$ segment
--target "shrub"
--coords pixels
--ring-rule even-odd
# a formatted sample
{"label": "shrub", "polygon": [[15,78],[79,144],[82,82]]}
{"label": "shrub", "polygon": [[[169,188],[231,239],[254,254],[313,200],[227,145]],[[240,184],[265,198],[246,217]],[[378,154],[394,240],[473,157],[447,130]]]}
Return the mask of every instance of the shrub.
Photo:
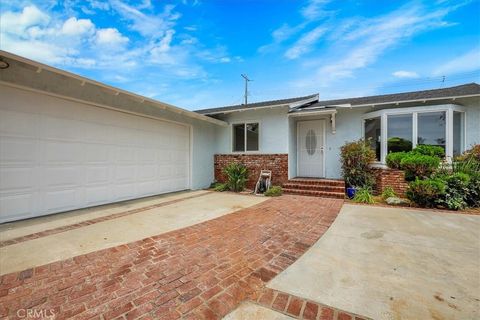
{"label": "shrub", "polygon": [[468,205],[466,201],[469,191],[470,175],[463,173],[455,173],[450,175],[441,177],[446,183],[445,194],[436,202],[439,204],[453,210],[461,210],[465,209]]}
{"label": "shrub", "polygon": [[248,179],[248,171],[247,167],[240,163],[236,163],[232,162],[225,167],[223,171],[227,178],[226,185],[230,191],[239,192],[244,190],[246,183]]}
{"label": "shrub", "polygon": [[264,194],[265,196],[269,196],[273,197],[282,195],[283,191],[281,187],[279,186],[271,186]]}
{"label": "shrub", "polygon": [[436,178],[431,178],[424,180],[417,179],[410,183],[406,193],[408,199],[412,201],[421,206],[428,207],[436,207],[438,200],[442,198],[445,193],[446,183],[442,179]]}
{"label": "shrub", "polygon": [[466,195],[465,200],[468,206],[471,207],[480,207],[480,173],[478,173],[470,175],[470,180],[468,186],[468,191]]}
{"label": "shrub", "polygon": [[347,143],[341,147],[342,174],[347,185],[354,187],[359,187],[372,186],[374,183],[374,175],[370,164],[375,161],[375,153],[368,143],[361,139],[357,141]]}
{"label": "shrub", "polygon": [[384,200],[391,197],[395,197],[397,196],[395,192],[391,186],[386,186],[388,187],[385,187],[381,195]]}
{"label": "shrub", "polygon": [[464,152],[462,155],[458,156],[456,160],[460,161],[464,161],[472,159],[476,161],[480,162],[480,144],[476,144],[478,145],[475,145],[470,149]]}
{"label": "shrub", "polygon": [[410,153],[404,152],[390,152],[386,157],[386,163],[389,168],[396,169],[401,169],[401,161],[404,157],[408,155]]}
{"label": "shrub", "polygon": [[411,181],[417,178],[427,178],[438,169],[440,163],[440,159],[435,156],[424,155],[416,153],[409,153],[404,157],[403,157],[400,163],[401,170],[405,170],[405,174],[406,180]]}
{"label": "shrub", "polygon": [[229,190],[228,189],[227,185],[224,183],[215,183],[213,187],[214,191],[217,191],[221,192]]}
{"label": "shrub", "polygon": [[371,204],[375,203],[370,187],[363,187],[356,191],[355,195],[353,199],[354,202],[365,203]]}
{"label": "shrub", "polygon": [[445,151],[442,147],[433,145],[418,145],[414,150],[413,148],[413,152],[418,154],[430,156],[437,157],[441,159],[445,157]]}

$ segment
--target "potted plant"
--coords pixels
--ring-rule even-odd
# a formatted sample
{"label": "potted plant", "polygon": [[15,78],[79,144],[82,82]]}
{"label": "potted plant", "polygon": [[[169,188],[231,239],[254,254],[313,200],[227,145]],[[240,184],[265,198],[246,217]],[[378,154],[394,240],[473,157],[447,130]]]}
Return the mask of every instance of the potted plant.
{"label": "potted plant", "polygon": [[370,187],[374,185],[374,175],[370,164],[375,161],[375,152],[365,140],[361,139],[353,142],[348,142],[343,146],[341,148],[342,174],[346,184],[346,193],[349,198],[353,198],[356,192],[359,188]]}

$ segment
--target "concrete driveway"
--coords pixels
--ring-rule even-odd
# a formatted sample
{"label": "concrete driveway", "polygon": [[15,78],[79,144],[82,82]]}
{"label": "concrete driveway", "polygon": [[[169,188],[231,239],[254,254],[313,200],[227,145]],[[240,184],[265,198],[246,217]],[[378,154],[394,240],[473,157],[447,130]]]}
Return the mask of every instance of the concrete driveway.
{"label": "concrete driveway", "polygon": [[319,303],[374,319],[480,319],[480,216],[460,215],[449,213],[350,205],[344,205],[336,220],[322,238],[302,257],[268,284],[270,288]]}

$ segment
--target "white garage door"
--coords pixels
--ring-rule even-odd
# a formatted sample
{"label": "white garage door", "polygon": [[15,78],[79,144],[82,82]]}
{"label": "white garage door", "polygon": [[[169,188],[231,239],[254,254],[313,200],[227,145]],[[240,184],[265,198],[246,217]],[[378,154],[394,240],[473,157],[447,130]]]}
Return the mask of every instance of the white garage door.
{"label": "white garage door", "polygon": [[190,141],[189,126],[136,116],[8,87],[0,85],[0,222],[10,221],[91,206],[163,193],[188,189],[190,173]]}

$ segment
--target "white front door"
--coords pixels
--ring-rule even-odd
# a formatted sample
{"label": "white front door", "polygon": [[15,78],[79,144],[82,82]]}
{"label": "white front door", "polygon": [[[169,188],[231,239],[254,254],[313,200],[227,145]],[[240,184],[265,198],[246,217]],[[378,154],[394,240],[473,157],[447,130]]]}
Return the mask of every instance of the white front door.
{"label": "white front door", "polygon": [[324,120],[314,120],[310,121],[299,121],[297,124],[297,176],[302,177],[324,177],[324,138],[325,134],[324,129]]}

